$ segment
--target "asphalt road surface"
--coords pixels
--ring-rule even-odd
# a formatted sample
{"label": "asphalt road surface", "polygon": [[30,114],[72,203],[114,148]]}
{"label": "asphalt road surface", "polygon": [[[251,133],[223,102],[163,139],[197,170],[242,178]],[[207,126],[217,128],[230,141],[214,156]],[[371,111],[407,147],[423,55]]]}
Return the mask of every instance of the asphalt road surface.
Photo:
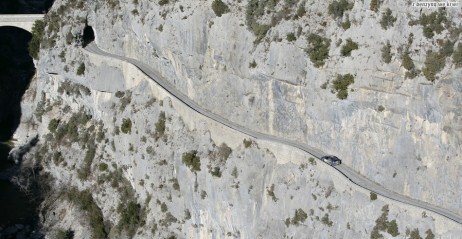
{"label": "asphalt road surface", "polygon": [[[213,113],[203,108],[178,90],[161,76],[157,71],[146,64],[138,60],[105,52],[97,47],[96,43],[92,42],[85,49],[90,52],[99,55],[113,58],[128,62],[134,65],[173,96],[195,111],[215,121],[235,130],[254,138],[280,143],[294,147],[304,151],[319,159],[327,154],[318,149],[314,148],[302,143],[259,132],[249,129],[244,126],[234,123],[219,115]],[[389,190],[378,184],[366,178],[345,165],[343,164],[333,167],[337,170],[353,183],[361,187],[384,197],[403,203],[421,208],[438,214],[456,222],[462,224],[462,216],[458,214],[422,201],[417,200]]]}

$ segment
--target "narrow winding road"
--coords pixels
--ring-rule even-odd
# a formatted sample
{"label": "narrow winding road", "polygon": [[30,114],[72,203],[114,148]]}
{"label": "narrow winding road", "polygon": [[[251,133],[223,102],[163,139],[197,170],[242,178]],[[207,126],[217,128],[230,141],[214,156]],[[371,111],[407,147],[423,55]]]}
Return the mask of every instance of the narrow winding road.
{"label": "narrow winding road", "polygon": [[[141,61],[123,56],[115,55],[104,51],[98,48],[95,42],[91,42],[85,49],[90,52],[99,55],[113,58],[128,62],[134,65],[173,96],[195,111],[205,116],[210,119],[249,136],[255,138],[280,143],[294,147],[309,153],[318,159],[327,154],[320,150],[309,146],[308,145],[252,130],[238,124],[234,123],[223,117],[213,113],[203,108],[177,89],[160,75],[157,71]],[[430,204],[425,202],[410,198],[387,189],[380,185],[366,178],[345,165],[341,164],[333,168],[337,170],[353,183],[363,188],[382,196],[399,202],[418,207],[425,210],[431,211],[454,221],[462,225],[462,216],[450,211]]]}

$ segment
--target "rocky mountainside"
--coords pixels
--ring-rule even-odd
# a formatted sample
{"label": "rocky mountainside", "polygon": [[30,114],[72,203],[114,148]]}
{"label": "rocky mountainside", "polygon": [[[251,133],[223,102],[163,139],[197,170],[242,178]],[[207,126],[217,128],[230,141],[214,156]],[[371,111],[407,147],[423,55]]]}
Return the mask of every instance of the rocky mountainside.
{"label": "rocky mountainside", "polygon": [[251,139],[203,117],[174,99],[134,67],[126,63],[88,53],[79,46],[85,26],[93,27],[98,46],[109,52],[138,59],[156,69],[175,86],[208,110],[255,130],[301,141],[341,157],[343,162],[367,177],[392,190],[462,214],[461,107],[462,87],[461,76],[462,52],[460,7],[441,9],[412,7],[408,1],[299,1],[293,0],[207,1],[139,0],[75,1],[57,0],[46,17],[43,31],[35,30],[41,44],[37,62],[37,74],[24,98],[22,123],[15,136],[21,143],[38,134],[40,143],[25,157],[24,162],[39,162],[55,179],[49,198],[43,205],[44,229],[51,238],[72,233],[78,238],[210,238],[303,238],[310,234],[315,238],[414,237],[458,238],[462,230],[461,226],[435,214],[378,197],[351,184],[333,169],[292,148]]}

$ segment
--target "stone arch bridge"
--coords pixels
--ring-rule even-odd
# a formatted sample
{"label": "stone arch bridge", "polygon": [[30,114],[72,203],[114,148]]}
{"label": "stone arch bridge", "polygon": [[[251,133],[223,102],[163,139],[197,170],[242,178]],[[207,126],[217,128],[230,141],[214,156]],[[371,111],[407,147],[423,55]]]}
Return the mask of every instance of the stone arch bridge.
{"label": "stone arch bridge", "polygon": [[7,14],[3,15],[0,15],[0,27],[7,26],[11,26],[20,28],[30,32],[32,31],[32,27],[35,21],[38,20],[43,19],[45,15],[43,14]]}

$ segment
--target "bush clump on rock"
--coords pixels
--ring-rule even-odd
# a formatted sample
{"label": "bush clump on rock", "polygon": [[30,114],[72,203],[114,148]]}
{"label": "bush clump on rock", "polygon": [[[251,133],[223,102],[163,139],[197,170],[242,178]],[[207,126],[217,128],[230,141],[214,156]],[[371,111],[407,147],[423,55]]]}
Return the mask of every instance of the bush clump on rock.
{"label": "bush clump on rock", "polygon": [[212,3],[212,8],[215,14],[219,17],[220,17],[224,14],[229,12],[230,10],[228,6],[223,2],[220,0],[214,0]]}

